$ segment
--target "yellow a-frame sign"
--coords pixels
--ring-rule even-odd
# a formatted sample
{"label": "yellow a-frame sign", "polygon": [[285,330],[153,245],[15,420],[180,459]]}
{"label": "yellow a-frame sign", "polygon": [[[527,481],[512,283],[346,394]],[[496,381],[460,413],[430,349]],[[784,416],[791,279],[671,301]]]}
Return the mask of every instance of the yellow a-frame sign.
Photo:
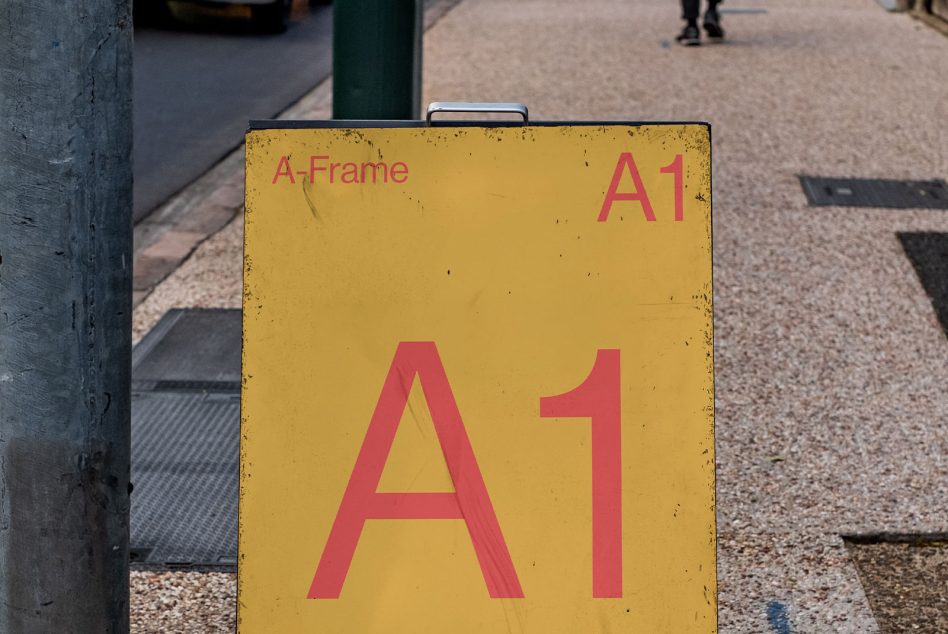
{"label": "yellow a-frame sign", "polygon": [[248,133],[239,571],[239,632],[402,633],[716,632],[710,153],[709,127],[703,124],[380,124],[267,122]]}

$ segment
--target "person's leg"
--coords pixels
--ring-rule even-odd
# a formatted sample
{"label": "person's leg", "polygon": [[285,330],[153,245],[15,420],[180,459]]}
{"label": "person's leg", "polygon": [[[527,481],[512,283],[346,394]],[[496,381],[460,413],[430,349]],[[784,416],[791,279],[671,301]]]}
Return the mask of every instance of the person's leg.
{"label": "person's leg", "polygon": [[690,24],[697,25],[697,21],[700,13],[700,0],[682,0],[682,18]]}
{"label": "person's leg", "polygon": [[724,37],[724,32],[721,26],[720,17],[716,6],[723,0],[708,0],[708,7],[704,17],[703,26],[709,37],[719,39]]}
{"label": "person's leg", "polygon": [[698,28],[698,19],[700,11],[700,0],[682,0],[682,17],[686,22],[686,26],[679,36],[676,38],[678,42],[685,45],[692,46],[700,44],[700,32]]}

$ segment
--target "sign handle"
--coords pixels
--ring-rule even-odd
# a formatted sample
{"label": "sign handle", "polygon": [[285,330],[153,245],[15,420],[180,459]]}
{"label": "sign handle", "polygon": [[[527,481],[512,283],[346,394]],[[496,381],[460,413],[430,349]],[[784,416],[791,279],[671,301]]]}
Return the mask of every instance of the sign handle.
{"label": "sign handle", "polygon": [[524,124],[528,123],[528,109],[525,104],[514,102],[433,102],[428,106],[426,119],[429,126],[431,125],[433,115],[440,112],[461,113],[500,113],[517,114],[522,116]]}

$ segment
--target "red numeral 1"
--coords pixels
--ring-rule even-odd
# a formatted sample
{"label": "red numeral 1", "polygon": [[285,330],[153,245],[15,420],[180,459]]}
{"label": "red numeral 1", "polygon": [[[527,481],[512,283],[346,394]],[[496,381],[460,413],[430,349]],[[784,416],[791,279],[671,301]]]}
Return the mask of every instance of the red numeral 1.
{"label": "red numeral 1", "polygon": [[[592,462],[593,598],[616,598],[622,595],[621,463],[621,412],[620,351],[616,349],[599,349],[592,371],[581,385],[566,394],[540,398],[540,417],[591,417],[592,437]],[[676,159],[680,172],[681,156]]]}
{"label": "red numeral 1", "polygon": [[675,221],[683,221],[683,162],[682,155],[678,154],[675,158],[669,165],[660,169],[661,174],[674,174],[675,217]]}

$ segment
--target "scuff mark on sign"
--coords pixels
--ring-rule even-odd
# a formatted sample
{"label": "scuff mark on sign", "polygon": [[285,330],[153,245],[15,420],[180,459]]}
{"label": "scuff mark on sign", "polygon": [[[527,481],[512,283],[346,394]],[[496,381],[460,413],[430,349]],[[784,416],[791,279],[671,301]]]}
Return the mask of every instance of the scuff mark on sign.
{"label": "scuff mark on sign", "polygon": [[310,212],[314,219],[321,223],[323,220],[317,208],[312,190],[314,189],[315,185],[304,181],[302,189],[304,194],[305,199],[309,208]]}

